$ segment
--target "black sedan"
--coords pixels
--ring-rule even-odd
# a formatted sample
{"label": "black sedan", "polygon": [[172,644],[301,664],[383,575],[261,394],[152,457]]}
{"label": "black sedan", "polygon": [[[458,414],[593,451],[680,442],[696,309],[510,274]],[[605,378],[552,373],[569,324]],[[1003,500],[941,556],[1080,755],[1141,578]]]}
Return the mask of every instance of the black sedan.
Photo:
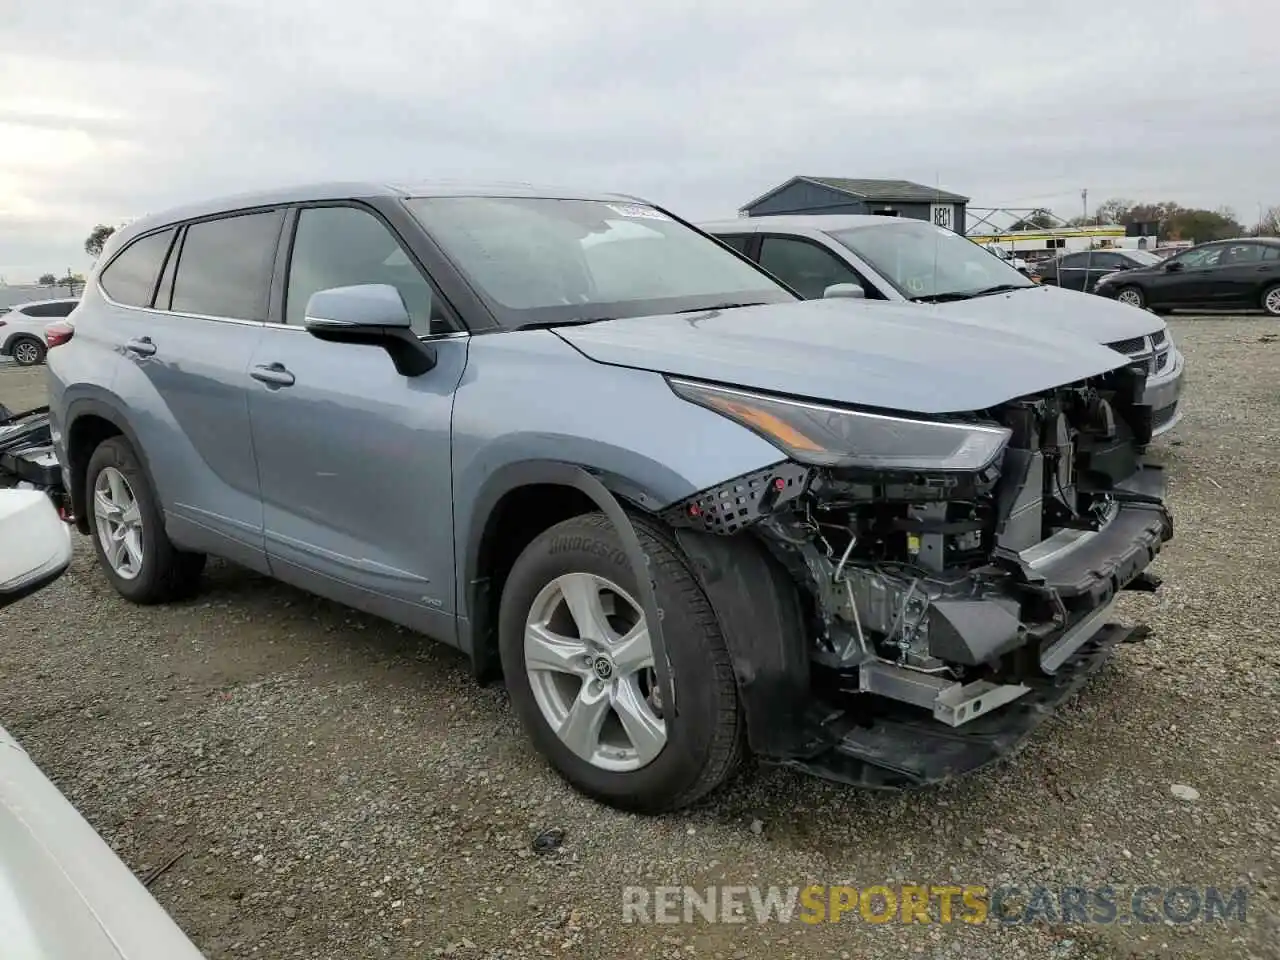
{"label": "black sedan", "polygon": [[1116,250],[1112,249],[1069,253],[1037,265],[1033,268],[1041,283],[1086,292],[1091,292],[1101,277],[1117,272],[1154,266],[1161,262],[1160,258],[1149,252],[1141,250]]}
{"label": "black sedan", "polygon": [[1280,317],[1280,238],[1245,238],[1207,243],[1191,248],[1152,266],[1110,274],[1099,280],[1093,292],[1129,304],[1162,312],[1177,308],[1195,308],[1262,309],[1272,316]]}

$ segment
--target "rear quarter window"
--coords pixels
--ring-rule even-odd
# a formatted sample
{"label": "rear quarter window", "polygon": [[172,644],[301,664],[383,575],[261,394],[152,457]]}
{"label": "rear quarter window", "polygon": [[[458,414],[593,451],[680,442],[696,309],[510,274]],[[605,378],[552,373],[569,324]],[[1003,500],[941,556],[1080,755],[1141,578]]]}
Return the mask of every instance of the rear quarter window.
{"label": "rear quarter window", "polygon": [[151,305],[158,276],[177,229],[171,228],[136,239],[110,262],[100,275],[99,284],[109,298],[119,304],[137,307],[147,307]]}

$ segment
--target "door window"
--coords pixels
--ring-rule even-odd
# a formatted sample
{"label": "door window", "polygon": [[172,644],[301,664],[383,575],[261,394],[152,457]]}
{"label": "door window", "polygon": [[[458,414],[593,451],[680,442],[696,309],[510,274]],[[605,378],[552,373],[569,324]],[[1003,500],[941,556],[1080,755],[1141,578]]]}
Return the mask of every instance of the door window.
{"label": "door window", "polygon": [[1060,269],[1077,269],[1086,267],[1086,254],[1078,253],[1063,256],[1059,262]]}
{"label": "door window", "polygon": [[1252,243],[1228,244],[1223,251],[1220,263],[1224,266],[1249,264],[1259,262],[1262,258],[1262,245]]}
{"label": "door window", "polygon": [[435,335],[451,332],[454,327],[430,284],[385,224],[370,212],[351,206],[303,208],[299,214],[291,255],[286,306],[286,323],[296,325],[304,324],[306,307],[312,293],[329,288],[365,284],[389,284],[399,291],[411,319],[413,332],[420,336]]}
{"label": "door window", "polygon": [[111,300],[124,306],[145,307],[151,306],[157,278],[176,231],[172,228],[139,238],[127,247],[106,266],[99,279],[100,286]]}
{"label": "door window", "polygon": [[1280,245],[1266,245],[1261,247],[1262,251],[1261,259],[1268,262],[1280,260]]}
{"label": "door window", "polygon": [[171,307],[173,311],[213,317],[260,321],[267,319],[271,278],[283,215],[281,210],[239,215],[189,224],[187,228],[173,284]]}
{"label": "door window", "polygon": [[854,283],[865,287],[857,273],[849,266],[829,251],[812,242],[793,238],[768,236],[763,239],[759,259],[760,266],[790,286],[806,299],[821,299],[827,287],[842,283]]}
{"label": "door window", "polygon": [[733,235],[717,235],[717,239],[740,253],[746,254],[747,246],[751,238],[751,234],[737,234]]}
{"label": "door window", "polygon": [[1224,248],[1220,246],[1213,246],[1194,249],[1175,258],[1175,262],[1182,264],[1185,269],[1194,269],[1218,266]]}

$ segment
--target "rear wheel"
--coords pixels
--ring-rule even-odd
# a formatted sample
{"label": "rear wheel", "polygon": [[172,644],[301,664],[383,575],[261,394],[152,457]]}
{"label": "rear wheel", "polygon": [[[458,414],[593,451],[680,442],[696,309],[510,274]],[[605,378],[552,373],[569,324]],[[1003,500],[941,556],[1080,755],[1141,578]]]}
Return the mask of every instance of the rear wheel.
{"label": "rear wheel", "polygon": [[679,712],[663,702],[653,649],[633,573],[617,532],[604,514],[591,514],[569,519],[544,532],[519,556],[504,586],[499,615],[499,646],[506,682],[514,707],[536,747],[559,774],[585,794],[616,807],[644,812],[657,812],[685,807],[724,782],[742,755],[744,734],[731,662],[715,614],[680,553],[659,528],[637,518],[634,523],[653,576]]}
{"label": "rear wheel", "polygon": [[205,555],[181,551],[172,544],[165,532],[158,502],[136,453],[124,437],[116,436],[103,441],[93,452],[86,471],[87,515],[96,554],[105,573],[117,591],[128,600],[143,604],[159,603],[188,596],[196,589],[205,563]]}
{"label": "rear wheel", "polygon": [[1134,286],[1127,286],[1118,291],[1116,297],[1117,301],[1123,303],[1140,308],[1145,307],[1145,298],[1141,289]]}
{"label": "rear wheel", "polygon": [[1280,284],[1274,284],[1263,292],[1261,300],[1262,308],[1270,315],[1276,317],[1280,317]]}
{"label": "rear wheel", "polygon": [[24,337],[17,340],[11,347],[11,355],[18,364],[24,366],[36,365],[43,361],[46,353],[45,345],[38,339],[34,337]]}

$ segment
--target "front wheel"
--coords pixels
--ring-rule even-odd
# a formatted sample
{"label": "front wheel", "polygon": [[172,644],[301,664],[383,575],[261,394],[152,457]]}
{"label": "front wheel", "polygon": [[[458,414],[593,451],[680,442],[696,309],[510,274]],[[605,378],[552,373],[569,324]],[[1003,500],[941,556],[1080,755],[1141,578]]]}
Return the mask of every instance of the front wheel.
{"label": "front wheel", "polygon": [[583,793],[616,807],[649,814],[684,807],[724,783],[742,754],[744,735],[734,674],[725,642],[709,602],[675,546],[656,525],[637,519],[633,522],[652,573],[678,708],[663,702],[654,652],[634,575],[619,536],[604,514],[588,514],[559,523],[536,538],[518,558],[504,586],[499,613],[499,647],[506,683],[514,708],[535,745],[558,773]]}
{"label": "front wheel", "polygon": [[205,562],[205,555],[181,551],[173,545],[165,532],[159,502],[136,453],[125,437],[117,436],[103,441],[91,456],[86,471],[87,516],[97,557],[112,585],[126,599],[142,604],[159,603],[188,596],[196,590]]}
{"label": "front wheel", "polygon": [[11,354],[18,365],[26,366],[36,365],[43,361],[46,353],[45,345],[38,339],[31,337],[24,337],[12,345]]}
{"label": "front wheel", "polygon": [[1116,297],[1117,301],[1123,303],[1136,307],[1141,308],[1145,307],[1145,298],[1141,289],[1134,286],[1127,286],[1118,291]]}
{"label": "front wheel", "polygon": [[1270,315],[1274,317],[1280,317],[1280,284],[1274,284],[1263,292],[1261,302],[1262,308]]}

